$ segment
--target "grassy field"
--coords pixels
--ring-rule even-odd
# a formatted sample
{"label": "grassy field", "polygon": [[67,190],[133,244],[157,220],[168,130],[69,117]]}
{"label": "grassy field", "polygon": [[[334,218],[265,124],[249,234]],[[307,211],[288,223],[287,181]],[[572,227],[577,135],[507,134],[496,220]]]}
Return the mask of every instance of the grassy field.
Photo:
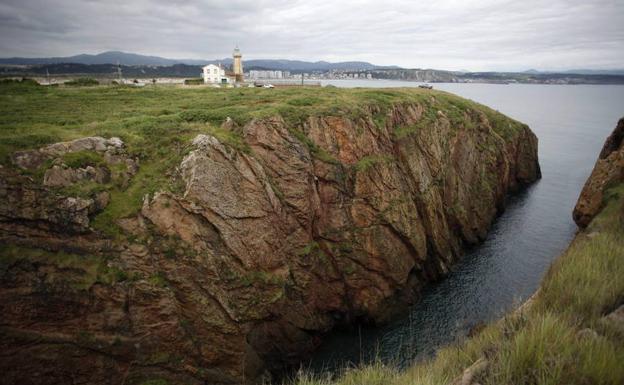
{"label": "grassy field", "polygon": [[532,303],[524,309],[486,327],[475,336],[440,350],[432,360],[416,364],[403,372],[378,363],[366,367],[348,370],[338,380],[324,380],[304,374],[294,382],[298,385],[417,385],[449,384],[468,367],[483,356],[489,361],[489,368],[474,380],[483,385],[561,384],[572,385],[599,384],[624,385],[624,331],[602,317],[624,303],[624,204],[624,183],[608,190],[607,205],[584,232],[578,235],[564,254],[552,265]]}
{"label": "grassy field", "polygon": [[[139,88],[123,86],[62,87],[44,87],[32,82],[2,81],[0,85],[0,164],[11,167],[10,154],[14,151],[41,147],[46,144],[89,136],[120,137],[126,144],[130,155],[140,158],[140,170],[127,186],[110,186],[78,185],[68,192],[77,195],[93,193],[92,188],[107,189],[111,195],[111,204],[91,223],[94,227],[112,236],[119,234],[115,220],[135,213],[141,206],[143,195],[161,190],[176,190],[177,186],[168,175],[188,151],[191,139],[200,133],[209,133],[238,150],[247,151],[247,147],[239,132],[220,128],[228,116],[241,126],[255,118],[281,116],[288,123],[290,131],[311,149],[312,153],[320,160],[330,162],[335,161],[312,142],[302,131],[302,123],[310,116],[345,116],[355,119],[363,116],[371,106],[379,111],[373,118],[377,125],[385,125],[386,111],[394,104],[412,102],[425,106],[425,117],[419,125],[429,124],[437,118],[436,112],[441,109],[455,125],[466,124],[465,112],[471,109],[483,111],[493,123],[495,130],[502,136],[509,135],[520,124],[486,107],[444,92],[418,89],[349,89],[308,87],[275,89],[252,88],[222,89],[207,87],[188,87],[154,86]],[[395,133],[398,138],[408,135],[419,127],[397,127]],[[80,163],[85,160],[81,158],[67,160]],[[42,177],[42,172],[32,174],[37,178]]]}

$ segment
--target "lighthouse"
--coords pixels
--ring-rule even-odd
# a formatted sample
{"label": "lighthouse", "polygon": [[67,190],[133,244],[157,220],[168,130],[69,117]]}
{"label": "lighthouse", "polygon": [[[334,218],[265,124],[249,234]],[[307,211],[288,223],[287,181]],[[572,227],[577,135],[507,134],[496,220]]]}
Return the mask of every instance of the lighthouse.
{"label": "lighthouse", "polygon": [[243,82],[244,80],[243,75],[243,71],[242,56],[238,46],[236,46],[233,52],[233,71],[236,83],[237,82]]}

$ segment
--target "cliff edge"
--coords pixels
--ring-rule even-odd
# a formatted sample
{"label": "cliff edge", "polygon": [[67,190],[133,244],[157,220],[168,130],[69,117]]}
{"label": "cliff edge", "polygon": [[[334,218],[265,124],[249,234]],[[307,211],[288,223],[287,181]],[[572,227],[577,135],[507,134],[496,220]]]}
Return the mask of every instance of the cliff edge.
{"label": "cliff edge", "polygon": [[591,174],[584,186],[573,213],[573,217],[578,226],[583,228],[587,226],[596,215],[604,206],[605,191],[610,187],[617,185],[624,180],[624,117],[618,123],[612,134],[608,137],[602,149]]}

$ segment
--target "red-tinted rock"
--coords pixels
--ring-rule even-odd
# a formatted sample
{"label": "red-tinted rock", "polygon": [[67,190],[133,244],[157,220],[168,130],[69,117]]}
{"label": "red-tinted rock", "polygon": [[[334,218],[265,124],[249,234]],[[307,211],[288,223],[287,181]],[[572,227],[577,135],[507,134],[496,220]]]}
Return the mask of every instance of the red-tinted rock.
{"label": "red-tinted rock", "polygon": [[602,209],[604,201],[604,193],[607,188],[624,181],[624,118],[619,120],[615,129],[607,139],[591,174],[584,186],[573,212],[573,217],[578,226],[585,227],[589,224],[595,215]]}

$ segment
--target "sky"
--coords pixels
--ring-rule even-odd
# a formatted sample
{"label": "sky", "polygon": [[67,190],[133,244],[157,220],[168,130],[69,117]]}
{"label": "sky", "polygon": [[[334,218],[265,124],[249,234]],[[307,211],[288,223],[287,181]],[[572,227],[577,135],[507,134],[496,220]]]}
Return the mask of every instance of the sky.
{"label": "sky", "polygon": [[518,70],[609,69],[624,68],[624,0],[498,0],[357,1],[353,0],[136,0],[0,0],[0,57],[20,56],[31,57],[65,56],[114,50],[181,59],[218,59],[230,56],[233,47],[238,43],[245,59],[283,59],[340,61],[363,60],[379,65],[396,65],[407,68],[429,68],[453,70],[492,71]]}

